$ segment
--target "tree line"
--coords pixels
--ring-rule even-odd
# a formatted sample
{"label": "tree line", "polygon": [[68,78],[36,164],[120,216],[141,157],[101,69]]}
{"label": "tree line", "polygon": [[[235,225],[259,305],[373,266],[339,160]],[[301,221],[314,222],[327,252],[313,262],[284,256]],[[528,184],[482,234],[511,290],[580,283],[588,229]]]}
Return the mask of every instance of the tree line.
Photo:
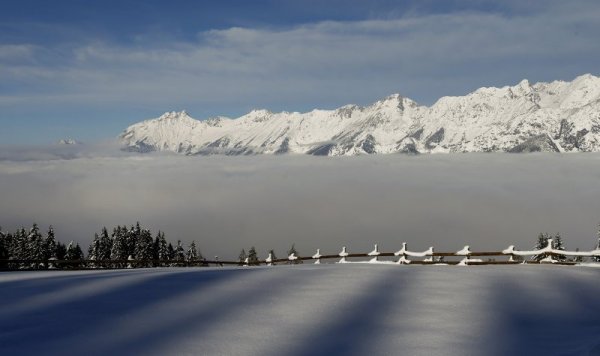
{"label": "tree line", "polygon": [[[165,235],[161,230],[153,237],[151,230],[143,228],[138,222],[130,227],[120,225],[113,228],[111,234],[105,226],[100,233],[96,233],[85,254],[79,244],[72,241],[66,245],[56,239],[54,229],[50,226],[44,236],[35,222],[29,230],[22,227],[12,233],[4,232],[0,227],[0,268],[8,269],[79,268],[83,266],[97,268],[155,267],[197,265],[201,266],[206,265],[206,260],[193,240],[186,249],[180,240],[174,245],[166,240]],[[552,240],[552,248],[556,250],[565,250],[561,234],[551,235],[547,233],[539,233],[533,249],[540,250],[547,246],[550,239]],[[237,261],[239,265],[258,265],[261,260],[254,246],[247,251],[242,248]],[[285,258],[291,255],[300,256],[293,243]],[[562,262],[570,261],[566,255],[558,255],[553,258]],[[271,261],[277,260],[274,250],[269,250],[268,255]],[[600,250],[600,225],[599,227],[596,248]],[[571,261],[582,262],[581,256],[574,256]],[[545,256],[539,255],[531,258],[536,261],[542,260]],[[302,263],[301,260],[286,261],[286,263]],[[600,263],[600,256],[591,258]]]}
{"label": "tree line", "polygon": [[[50,226],[44,236],[38,225],[34,223],[30,229],[20,228],[13,233],[5,232],[0,228],[0,268],[11,269],[79,268],[83,266],[94,268],[157,267],[194,265],[206,266],[206,260],[194,241],[186,248],[180,240],[174,245],[166,239],[164,232],[158,231],[154,237],[150,230],[144,228],[138,223],[129,227],[120,225],[113,228],[111,232],[104,226],[100,233],[96,233],[85,254],[79,244],[72,241],[66,245],[56,239],[54,229]],[[259,260],[258,254],[255,248],[251,247],[247,253],[243,249],[239,256],[238,265],[257,265]],[[299,255],[293,244],[287,254]],[[270,249],[269,253],[273,260],[277,259],[274,251]],[[292,261],[297,264],[302,261]]]}

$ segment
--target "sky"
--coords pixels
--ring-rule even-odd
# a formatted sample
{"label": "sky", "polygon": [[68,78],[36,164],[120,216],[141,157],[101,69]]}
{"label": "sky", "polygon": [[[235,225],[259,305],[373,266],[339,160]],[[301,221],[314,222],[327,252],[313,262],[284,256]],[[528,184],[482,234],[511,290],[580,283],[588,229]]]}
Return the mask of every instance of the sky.
{"label": "sky", "polygon": [[5,232],[37,222],[44,232],[51,224],[62,242],[77,241],[86,249],[93,237],[103,226],[132,225],[137,221],[154,232],[162,229],[171,243],[181,239],[187,246],[194,239],[204,255],[234,259],[242,248],[255,247],[263,259],[271,248],[281,257],[294,242],[301,256],[312,255],[319,247],[322,254],[336,254],[346,245],[350,252],[369,252],[377,242],[382,252],[398,251],[404,241],[412,251],[422,251],[433,245],[437,251],[457,251],[467,244],[474,251],[498,251],[512,245],[521,250],[533,248],[539,233],[561,234],[566,248],[588,250],[595,248],[600,220],[600,154],[472,154],[408,156],[391,155],[347,157],[281,156],[211,156],[190,157],[171,154],[109,154],[108,148],[87,151],[78,146],[49,148],[36,152],[13,152],[11,161],[0,156],[0,224]]}
{"label": "sky", "polygon": [[160,116],[163,112],[184,109],[198,120],[219,115],[236,117],[258,107],[276,111],[306,111],[316,108],[334,108],[351,103],[366,105],[393,93],[399,93],[428,106],[444,95],[463,95],[483,86],[501,86],[515,84],[525,78],[533,81],[571,80],[582,73],[600,74],[600,21],[600,3],[594,0],[500,1],[471,0],[417,1],[340,1],[263,1],[97,1],[65,0],[61,1],[3,0],[0,4],[0,143],[5,144],[48,144],[68,136],[88,143],[114,138],[127,126],[141,120]]}

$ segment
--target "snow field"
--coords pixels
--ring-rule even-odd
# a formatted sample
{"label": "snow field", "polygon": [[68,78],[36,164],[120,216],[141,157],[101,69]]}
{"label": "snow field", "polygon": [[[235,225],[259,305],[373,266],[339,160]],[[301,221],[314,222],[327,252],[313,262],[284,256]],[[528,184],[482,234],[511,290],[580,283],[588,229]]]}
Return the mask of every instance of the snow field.
{"label": "snow field", "polygon": [[600,269],[568,266],[484,266],[460,268],[436,266],[401,266],[358,264],[329,265],[325,264],[243,268],[177,268],[99,271],[57,271],[0,273],[0,355],[34,354],[91,355],[123,354],[290,355],[363,355],[367,354],[446,355],[505,355],[509,354],[594,355],[600,353],[600,303],[596,302],[600,291]]}

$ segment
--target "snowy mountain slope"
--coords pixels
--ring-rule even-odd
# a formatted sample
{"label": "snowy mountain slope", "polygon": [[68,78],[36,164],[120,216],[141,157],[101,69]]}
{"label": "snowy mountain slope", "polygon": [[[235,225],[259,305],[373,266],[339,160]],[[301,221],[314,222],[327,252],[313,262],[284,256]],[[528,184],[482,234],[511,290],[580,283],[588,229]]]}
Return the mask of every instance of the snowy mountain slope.
{"label": "snowy mountain slope", "polygon": [[273,113],[266,110],[255,110],[237,119],[219,117],[201,121],[193,119],[185,112],[169,112],[156,119],[148,120],[129,126],[119,137],[125,149],[139,152],[170,151],[187,154],[268,154],[301,153],[316,155],[342,155],[404,153],[489,152],[499,151],[518,152],[547,151],[563,152],[582,151],[600,151],[600,78],[586,73],[570,82],[559,81],[531,84],[526,79],[516,85],[499,88],[481,88],[465,96],[443,97],[430,107],[420,105],[410,99],[394,94],[365,107],[349,105],[333,110],[315,110],[306,113],[290,112]]}
{"label": "snowy mountain slope", "polygon": [[123,270],[13,272],[0,275],[0,355],[66,355],[332,355],[597,355],[600,350],[600,305],[598,301],[600,269],[566,266],[490,266],[470,267],[363,265],[328,265],[324,264],[246,268],[163,268]]}

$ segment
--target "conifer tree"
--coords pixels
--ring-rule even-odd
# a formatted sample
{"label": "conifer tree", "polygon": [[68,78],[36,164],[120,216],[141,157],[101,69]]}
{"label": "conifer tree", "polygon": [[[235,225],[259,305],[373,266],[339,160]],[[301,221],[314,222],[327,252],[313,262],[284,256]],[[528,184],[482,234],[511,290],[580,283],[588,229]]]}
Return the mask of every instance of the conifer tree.
{"label": "conifer tree", "polygon": [[192,241],[187,252],[187,256],[186,257],[187,261],[193,263],[198,261],[198,254],[196,246],[195,241]]}
{"label": "conifer tree", "polygon": [[176,257],[176,254],[175,249],[172,244],[172,243],[169,242],[167,247],[168,259],[170,261],[174,261]]}
{"label": "conifer tree", "polygon": [[107,227],[103,227],[99,238],[99,242],[98,259],[102,261],[107,261],[111,259],[111,253],[113,241],[106,228]]}
{"label": "conifer tree", "polygon": [[66,254],[66,248],[65,244],[61,243],[62,242],[57,242],[56,245],[56,258],[59,260],[65,260]]}
{"label": "conifer tree", "polygon": [[51,224],[47,232],[47,235],[45,243],[45,253],[46,251],[45,259],[49,260],[50,259],[57,259],[57,244],[53,227]]}
{"label": "conifer tree", "polygon": [[253,246],[249,249],[248,254],[248,264],[251,265],[258,265],[258,258],[256,250],[254,246]]}
{"label": "conifer tree", "polygon": [[[600,223],[598,226],[597,237],[597,241],[595,249],[598,250],[600,250]],[[596,256],[591,259],[596,262],[600,262],[600,256]]]}
{"label": "conifer tree", "polygon": [[[170,255],[168,246],[165,238],[163,233],[159,231],[156,237],[155,243],[155,247],[156,259],[162,261],[166,261],[170,259]],[[172,246],[171,244],[171,248],[172,250]]]}
{"label": "conifer tree", "polygon": [[245,261],[247,257],[247,255],[244,249],[242,249],[239,255],[238,260],[240,266],[245,264]]}
{"label": "conifer tree", "polygon": [[[1,226],[0,228],[0,260],[8,260],[9,257],[8,242],[6,238],[6,234],[2,232]],[[4,261],[0,261],[0,268],[6,268],[8,264]]]}
{"label": "conifer tree", "polygon": [[[553,237],[552,244],[552,248],[556,250],[565,250],[560,233],[558,233]],[[554,258],[555,259],[562,262],[566,261],[567,257],[564,255],[555,255]]]}
{"label": "conifer tree", "polygon": [[[299,255],[295,247],[295,243],[294,245],[293,243],[289,251],[288,252],[288,256],[292,255],[292,252],[295,256],[299,257]],[[298,259],[294,261],[288,261],[288,264],[297,264],[302,263],[302,261]]]}
{"label": "conifer tree", "polygon": [[141,265],[146,267],[150,266],[150,262],[153,256],[153,240],[150,231],[145,229],[140,231],[135,248],[135,259],[142,261]]}
{"label": "conifer tree", "polygon": [[125,261],[128,259],[129,255],[127,238],[123,230],[119,225],[118,227],[113,230],[113,243],[112,245],[110,259],[114,261],[122,261],[115,264],[115,267],[119,267],[121,268],[125,267]]}
{"label": "conifer tree", "polygon": [[[548,241],[549,237],[547,233],[540,233],[538,236],[536,243],[533,249],[536,250],[540,250],[544,248],[548,245]],[[532,260],[537,261],[538,261],[542,260],[545,256],[545,254],[539,254],[541,255],[536,255],[532,257]]]}
{"label": "conifer tree", "polygon": [[175,261],[178,262],[178,265],[182,266],[185,261],[185,251],[183,246],[180,240],[177,241],[177,245],[175,248]]}
{"label": "conifer tree", "polygon": [[100,260],[99,256],[100,252],[100,239],[98,235],[99,234],[94,234],[94,238],[90,245],[88,249],[88,259],[94,261]]}
{"label": "conifer tree", "polygon": [[40,268],[44,264],[40,261],[43,261],[46,255],[45,250],[45,243],[43,237],[39,231],[39,227],[34,223],[31,229],[27,238],[28,244],[27,246],[28,254],[27,258],[36,261],[36,262],[31,263],[31,267],[36,268]]}

